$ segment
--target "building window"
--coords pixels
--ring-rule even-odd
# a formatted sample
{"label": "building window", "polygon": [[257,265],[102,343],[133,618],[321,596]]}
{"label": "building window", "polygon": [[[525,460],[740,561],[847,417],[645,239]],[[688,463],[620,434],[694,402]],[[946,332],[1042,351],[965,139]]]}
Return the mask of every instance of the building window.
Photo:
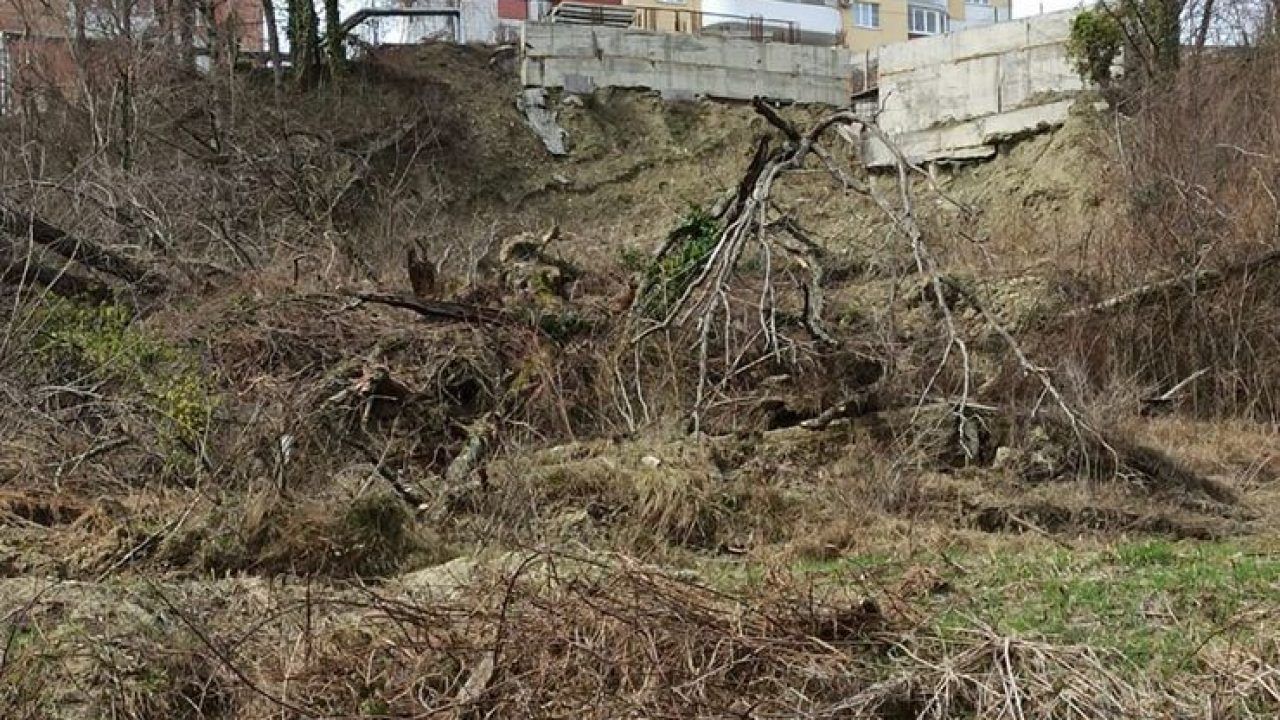
{"label": "building window", "polygon": [[947,16],[942,10],[913,6],[909,6],[909,21],[908,30],[911,35],[937,35],[947,31]]}
{"label": "building window", "polygon": [[854,24],[861,28],[876,29],[880,28],[880,8],[878,4],[862,2],[856,2],[853,7],[854,19]]}
{"label": "building window", "polygon": [[988,6],[991,4],[991,0],[965,0],[967,4],[973,5]]}

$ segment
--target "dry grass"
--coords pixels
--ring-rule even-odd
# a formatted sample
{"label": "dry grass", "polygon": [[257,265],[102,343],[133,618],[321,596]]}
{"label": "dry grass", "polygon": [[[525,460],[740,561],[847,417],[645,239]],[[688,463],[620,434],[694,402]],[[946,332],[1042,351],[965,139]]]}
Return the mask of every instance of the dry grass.
{"label": "dry grass", "polygon": [[[726,717],[988,718],[1165,717],[1215,703],[1222,718],[1264,718],[1278,709],[1272,683],[1275,662],[1245,643],[1231,651],[1216,643],[1205,644],[1203,673],[1166,678],[1145,674],[1124,652],[1016,635],[985,627],[957,631],[922,621],[920,600],[878,593],[872,597],[785,571],[769,572],[748,591],[728,592],[621,558],[606,561],[560,554],[520,553],[474,570],[470,578],[406,595],[401,588],[334,590],[232,583],[205,586],[203,598],[160,584],[140,591],[55,587],[5,587],[8,618],[22,618],[22,639],[7,654],[5,691],[0,706],[25,712],[73,697],[70,683],[98,677],[79,701],[90,713],[113,707],[131,717],[157,717],[185,706],[192,717],[437,716]],[[66,653],[90,636],[116,638],[114,655],[93,654],[68,664]],[[83,610],[111,599],[120,611],[90,621]],[[155,633],[160,616],[172,626],[165,637]],[[246,629],[246,612],[259,615]]]}

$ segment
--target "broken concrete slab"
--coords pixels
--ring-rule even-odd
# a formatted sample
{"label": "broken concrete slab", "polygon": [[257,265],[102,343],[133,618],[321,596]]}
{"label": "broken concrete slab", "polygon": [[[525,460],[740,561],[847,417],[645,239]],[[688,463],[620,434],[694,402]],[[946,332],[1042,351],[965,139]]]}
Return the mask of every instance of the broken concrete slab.
{"label": "broken concrete slab", "polygon": [[[1075,98],[1087,89],[1065,52],[1075,10],[957,32],[885,47],[880,54],[879,96],[884,102],[878,118],[881,127],[913,162],[980,159],[995,155],[995,144],[1062,125]],[[870,168],[893,165],[893,156],[881,143],[868,136],[863,141],[863,160]]]}
{"label": "broken concrete slab", "polygon": [[660,92],[665,97],[687,94],[716,98],[747,100],[759,96],[788,101],[846,106],[850,100],[854,55],[844,48],[759,42],[751,39],[645,31],[633,28],[616,28],[530,21],[523,27],[522,79],[525,85],[567,89],[587,76],[596,86],[642,88]]}
{"label": "broken concrete slab", "polygon": [[558,123],[558,114],[548,106],[545,89],[536,87],[523,89],[517,99],[517,106],[524,116],[527,124],[541,140],[549,153],[556,156],[563,156],[568,154],[567,144],[568,134]]}

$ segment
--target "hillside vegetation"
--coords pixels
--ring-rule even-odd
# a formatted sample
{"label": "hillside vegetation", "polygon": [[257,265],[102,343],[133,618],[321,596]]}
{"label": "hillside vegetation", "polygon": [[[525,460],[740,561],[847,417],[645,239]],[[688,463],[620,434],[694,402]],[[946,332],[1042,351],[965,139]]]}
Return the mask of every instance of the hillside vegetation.
{"label": "hillside vegetation", "polygon": [[568,156],[550,156],[517,109],[518,78],[488,49],[430,45],[377,51],[318,87],[277,89],[256,71],[145,76],[127,109],[89,94],[8,119],[0,129],[0,293],[0,716],[7,718],[517,717],[1268,718],[1280,713],[1280,540],[1276,420],[1280,415],[1280,58],[1273,47],[1199,58],[1158,83],[1108,90],[1111,110],[1085,96],[1064,127],[1006,145],[991,162],[867,175],[858,160],[859,119],[816,108],[682,101],[625,90],[549,100],[569,138]]}

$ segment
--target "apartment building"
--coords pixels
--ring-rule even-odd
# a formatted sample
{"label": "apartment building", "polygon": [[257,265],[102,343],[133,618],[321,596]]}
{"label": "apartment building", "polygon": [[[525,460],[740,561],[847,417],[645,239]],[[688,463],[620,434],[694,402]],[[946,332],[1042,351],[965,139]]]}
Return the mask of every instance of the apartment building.
{"label": "apartment building", "polygon": [[942,34],[950,31],[993,24],[1011,19],[1011,0],[848,0],[840,0],[845,46],[855,50],[866,50],[911,39]]}
{"label": "apartment building", "polygon": [[616,17],[609,10],[630,9],[633,27],[660,32],[724,34],[771,41],[820,45],[841,45],[859,51],[970,26],[984,25],[1009,19],[1009,0],[368,0],[368,6],[387,8],[455,8],[460,14],[460,29],[452,26],[450,21],[441,18],[403,17],[374,20],[357,32],[366,42],[402,44],[453,36],[466,43],[515,42],[523,22],[544,19],[563,6],[573,6],[578,17],[591,17],[584,9],[599,8],[601,18]]}
{"label": "apartment building", "polygon": [[884,45],[970,27],[993,24],[1010,18],[1010,0],[622,0],[622,4],[638,8],[640,26],[655,30],[740,32],[766,38],[813,44],[839,44],[854,50],[868,50]]}
{"label": "apartment building", "polygon": [[[74,92],[76,84],[76,62],[72,47],[79,47],[80,63],[89,62],[122,36],[124,28],[128,28],[131,42],[147,43],[161,52],[176,48],[182,30],[175,0],[137,0],[127,3],[114,3],[109,0],[0,0],[0,116],[10,111],[21,101],[44,102],[42,96],[49,92]],[[207,46],[210,35],[207,25],[210,21],[223,41],[233,38],[236,45],[243,51],[262,51],[264,44],[265,27],[260,0],[210,0],[206,14],[192,14],[189,31],[198,51]]]}

